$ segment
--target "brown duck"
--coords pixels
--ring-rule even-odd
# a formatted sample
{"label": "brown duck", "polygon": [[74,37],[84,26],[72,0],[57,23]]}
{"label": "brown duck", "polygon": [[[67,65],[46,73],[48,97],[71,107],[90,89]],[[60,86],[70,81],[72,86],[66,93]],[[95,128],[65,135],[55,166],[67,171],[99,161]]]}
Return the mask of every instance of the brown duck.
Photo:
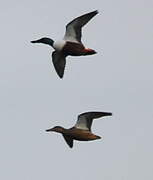
{"label": "brown duck", "polygon": [[86,112],[81,114],[80,114],[76,123],[72,128],[66,129],[60,126],[56,126],[50,129],[45,130],[48,132],[51,131],[57,132],[62,134],[65,140],[71,149],[73,146],[73,140],[84,141],[89,141],[99,139],[102,137],[96,135],[91,132],[91,127],[93,119],[96,119],[105,116],[110,116],[113,114],[109,112]]}

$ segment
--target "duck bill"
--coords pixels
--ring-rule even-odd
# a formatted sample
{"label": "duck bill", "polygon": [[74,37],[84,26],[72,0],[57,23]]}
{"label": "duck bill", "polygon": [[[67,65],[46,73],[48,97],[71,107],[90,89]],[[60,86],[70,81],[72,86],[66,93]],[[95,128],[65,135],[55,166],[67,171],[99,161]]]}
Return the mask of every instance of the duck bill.
{"label": "duck bill", "polygon": [[46,132],[54,131],[54,128],[49,128],[51,129],[47,129]]}
{"label": "duck bill", "polygon": [[39,39],[37,40],[31,41],[31,43],[42,43],[41,39]]}

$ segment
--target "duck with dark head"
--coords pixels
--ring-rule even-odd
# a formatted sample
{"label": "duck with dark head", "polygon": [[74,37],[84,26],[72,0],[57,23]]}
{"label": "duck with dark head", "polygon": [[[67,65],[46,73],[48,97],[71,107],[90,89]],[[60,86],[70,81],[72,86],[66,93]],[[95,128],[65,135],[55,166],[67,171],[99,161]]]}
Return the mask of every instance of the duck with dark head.
{"label": "duck with dark head", "polygon": [[31,41],[31,43],[41,43],[46,44],[53,47],[55,50],[52,54],[52,60],[56,71],[60,78],[63,78],[65,66],[66,64],[66,57],[70,55],[73,56],[80,56],[91,55],[96,54],[96,51],[92,49],[88,48],[85,48],[85,47],[81,41],[82,31],[82,27],[86,24],[97,14],[98,14],[98,11],[96,10],[76,18],[70,22],[66,25],[66,32],[64,37],[63,40],[59,41],[56,41],[56,42],[51,39],[47,37],[42,38],[37,40]]}

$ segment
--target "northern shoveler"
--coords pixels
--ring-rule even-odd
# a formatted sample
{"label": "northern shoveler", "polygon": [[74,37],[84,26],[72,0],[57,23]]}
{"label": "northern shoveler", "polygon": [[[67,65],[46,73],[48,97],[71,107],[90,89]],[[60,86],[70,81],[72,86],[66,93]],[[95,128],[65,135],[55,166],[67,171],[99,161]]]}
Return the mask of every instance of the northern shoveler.
{"label": "northern shoveler", "polygon": [[89,22],[89,20],[95,16],[98,12],[97,10],[89,13],[88,13],[76,18],[66,25],[66,32],[64,37],[63,40],[55,42],[52,39],[45,37],[38,40],[31,41],[31,43],[42,43],[47,44],[53,47],[55,50],[52,54],[52,60],[56,71],[60,78],[62,78],[64,74],[64,71],[66,63],[66,57],[69,55],[74,56],[91,55],[96,53],[97,52],[92,49],[86,48],[85,47],[81,41],[82,31],[82,27]]}
{"label": "northern shoveler", "polygon": [[66,129],[60,126],[56,126],[50,129],[45,130],[48,131],[46,132],[53,131],[62,134],[65,140],[71,149],[73,146],[73,140],[84,141],[89,141],[99,139],[102,137],[96,135],[91,132],[91,127],[93,119],[96,119],[105,116],[110,116],[113,114],[109,112],[86,112],[81,114],[80,114],[76,123],[72,128]]}

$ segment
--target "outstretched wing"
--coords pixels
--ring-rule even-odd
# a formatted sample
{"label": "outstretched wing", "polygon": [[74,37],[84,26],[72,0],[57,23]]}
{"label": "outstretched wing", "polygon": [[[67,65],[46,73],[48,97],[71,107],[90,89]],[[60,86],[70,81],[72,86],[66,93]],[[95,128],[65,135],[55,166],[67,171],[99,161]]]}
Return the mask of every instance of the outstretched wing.
{"label": "outstretched wing", "polygon": [[63,134],[63,136],[65,140],[71,149],[73,146],[73,140],[70,136],[66,135]]}
{"label": "outstretched wing", "polygon": [[80,42],[81,44],[81,40],[82,32],[81,28],[90,21],[90,19],[94,17],[98,12],[97,10],[89,13],[88,13],[76,18],[66,25],[66,32],[64,38],[66,40],[77,42]]}
{"label": "outstretched wing", "polygon": [[110,116],[113,114],[109,112],[86,112],[81,114],[78,116],[78,118],[77,122],[75,126],[75,127],[80,129],[87,130],[91,131],[91,127],[93,120],[94,119],[95,119],[105,116]]}
{"label": "outstretched wing", "polygon": [[61,79],[62,78],[63,78],[65,66],[66,64],[66,57],[63,53],[56,51],[55,50],[52,54],[52,58],[53,64],[57,73]]}

